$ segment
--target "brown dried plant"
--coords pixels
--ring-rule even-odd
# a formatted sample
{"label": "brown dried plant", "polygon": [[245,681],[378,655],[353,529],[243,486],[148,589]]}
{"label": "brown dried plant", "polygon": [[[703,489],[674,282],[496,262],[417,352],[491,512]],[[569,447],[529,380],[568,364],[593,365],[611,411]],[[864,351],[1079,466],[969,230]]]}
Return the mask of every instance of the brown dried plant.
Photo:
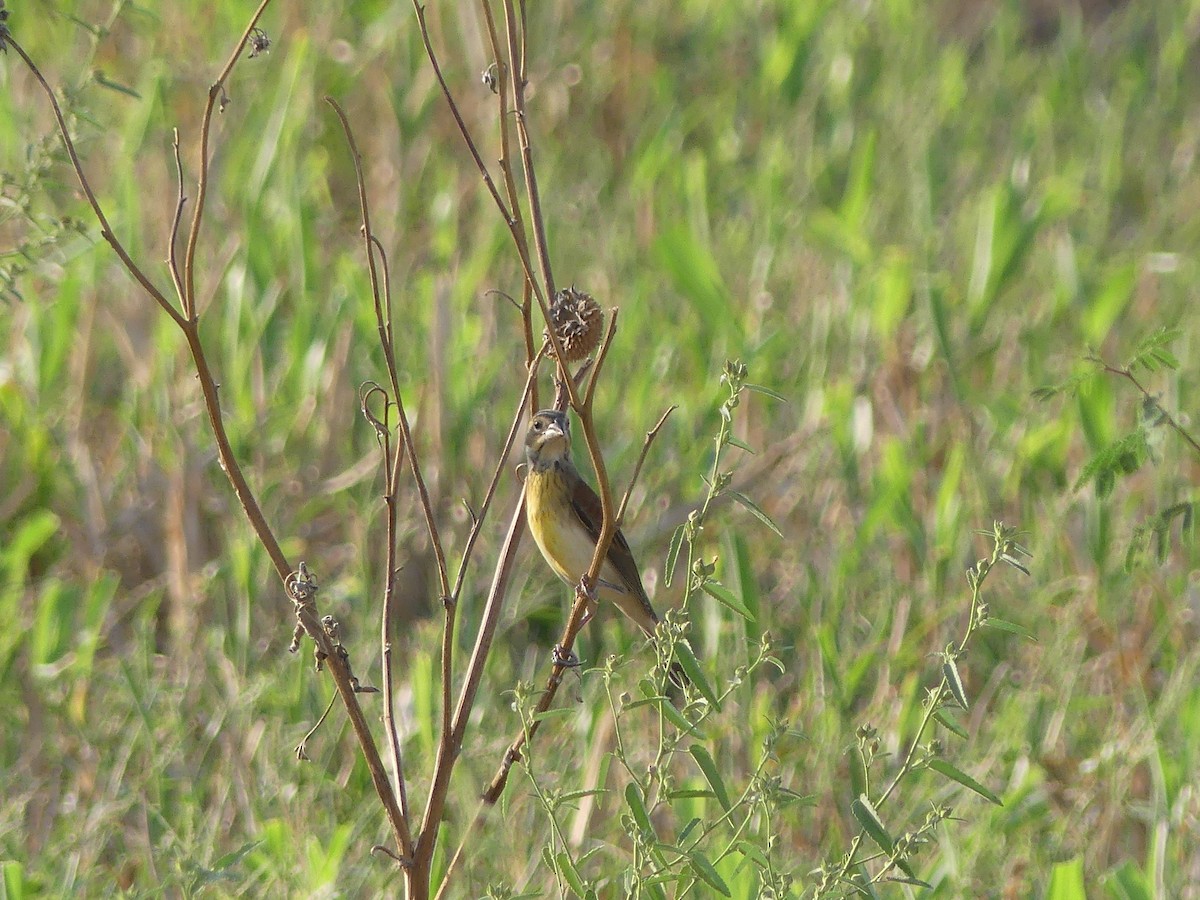
{"label": "brown dried plant", "polygon": [[[495,93],[499,148],[499,180],[492,176],[447,84],[428,30],[424,8],[414,0],[416,19],[428,58],[462,138],[511,236],[523,277],[520,303],[524,344],[525,382],[480,511],[471,513],[474,521],[452,580],[401,392],[393,335],[393,310],[386,255],[372,228],[361,159],[349,120],[335,101],[329,100],[344,129],[357,178],[362,237],[380,343],[387,370],[386,384],[364,384],[359,397],[362,414],[374,429],[381,449],[386,513],[386,547],[381,610],[383,727],[387,766],[358,696],[377,689],[363,686],[354,673],[335,618],[320,613],[317,584],[304,561],[295,566],[287,559],[233,452],[218,399],[219,386],[202,342],[196,288],[196,252],[201,239],[209,190],[212,114],[225,106],[227,79],[243,54],[258,55],[270,42],[258,23],[271,0],[261,0],[208,92],[198,131],[198,172],[190,223],[184,229],[184,170],[177,129],[173,148],[178,186],[167,244],[173,299],[138,265],[114,231],[90,184],[54,92],[37,65],[0,18],[0,50],[11,48],[38,82],[52,109],[72,168],[104,238],[127,271],[179,329],[191,355],[222,468],[258,540],[266,550],[297,616],[293,651],[305,635],[314,642],[317,669],[328,671],[350,720],[393,835],[393,847],[376,847],[403,868],[408,897],[421,900],[430,896],[433,857],[452,778],[464,741],[525,525],[523,499],[512,512],[476,636],[455,698],[456,661],[453,637],[463,580],[511,450],[527,414],[539,409],[539,369],[548,357],[555,362],[555,408],[575,410],[595,473],[603,511],[603,527],[589,571],[582,576],[535,714],[551,708],[605,555],[620,523],[632,484],[617,507],[593,420],[593,400],[617,327],[618,309],[610,309],[602,339],[603,312],[584,292],[555,290],[525,102],[528,39],[524,0],[479,0],[492,59],[487,78]],[[419,819],[411,805],[394,705],[398,684],[389,624],[395,621],[398,489],[407,459],[436,561],[439,594],[444,617],[441,647],[440,734],[425,807]],[[511,767],[538,729],[538,722],[517,732],[483,793],[479,812],[463,836],[437,896],[444,896],[473,828],[504,791]],[[646,436],[633,479],[665,417]],[[596,351],[574,376],[565,366],[581,356]],[[527,191],[520,194],[514,158]],[[545,325],[541,346],[534,343],[539,325]],[[295,752],[305,759],[304,743]]]}

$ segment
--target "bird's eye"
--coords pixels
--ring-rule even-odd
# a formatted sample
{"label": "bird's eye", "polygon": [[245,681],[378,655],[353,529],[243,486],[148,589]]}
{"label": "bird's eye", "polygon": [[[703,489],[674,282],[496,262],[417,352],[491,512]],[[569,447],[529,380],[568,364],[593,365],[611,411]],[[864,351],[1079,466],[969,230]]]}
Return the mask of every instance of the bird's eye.
{"label": "bird's eye", "polygon": [[544,423],[539,420],[535,420],[533,424],[534,431],[540,431],[544,427]]}

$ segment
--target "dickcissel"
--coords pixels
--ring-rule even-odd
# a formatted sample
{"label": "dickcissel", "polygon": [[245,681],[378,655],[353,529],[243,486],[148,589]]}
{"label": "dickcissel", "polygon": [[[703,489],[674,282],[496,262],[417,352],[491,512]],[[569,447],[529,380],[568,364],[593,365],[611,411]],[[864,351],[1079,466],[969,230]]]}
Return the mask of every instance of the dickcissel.
{"label": "dickcissel", "polygon": [[[551,409],[537,412],[532,419],[525,441],[528,470],[525,481],[527,522],[540,551],[554,572],[569,585],[574,586],[589,569],[601,530],[603,518],[600,498],[579,474],[572,461],[569,420],[565,413]],[[618,529],[611,543],[596,585],[597,598],[612,602],[646,634],[652,636],[659,620],[644,589],[637,563],[623,534]]]}

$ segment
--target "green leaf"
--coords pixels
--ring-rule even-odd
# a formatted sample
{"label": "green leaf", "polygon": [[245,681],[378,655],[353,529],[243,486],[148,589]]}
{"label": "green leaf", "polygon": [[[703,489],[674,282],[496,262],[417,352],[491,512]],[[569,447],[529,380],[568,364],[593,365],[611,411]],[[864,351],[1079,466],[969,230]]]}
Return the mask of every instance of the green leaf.
{"label": "green leaf", "polygon": [[890,340],[911,308],[914,294],[913,283],[914,278],[912,257],[902,247],[891,245],[882,250],[877,256],[882,260],[871,283],[870,304],[872,321],[881,339]]}
{"label": "green leaf", "polygon": [[1082,857],[1075,858],[1055,865],[1051,871],[1048,885],[1043,900],[1087,900]]}
{"label": "green leaf", "polygon": [[816,806],[816,794],[802,794],[796,791],[786,787],[780,786],[778,789],[778,801],[781,807],[793,803],[800,803],[806,806],[811,807]]}
{"label": "green leaf", "polygon": [[1154,894],[1150,878],[1144,873],[1132,862],[1126,861],[1110,872],[1101,880],[1112,900],[1154,900]]}
{"label": "green leaf", "polygon": [[718,582],[710,581],[702,585],[703,591],[731,610],[749,621],[754,621],[754,617],[750,610],[730,591]]}
{"label": "green leaf", "polygon": [[[693,831],[702,825],[701,819],[697,817],[692,817],[680,831],[677,838],[676,847],[684,844]],[[712,796],[707,792],[700,792],[707,796]]]}
{"label": "green leaf", "polygon": [[984,623],[985,626],[1010,633],[1024,638],[1034,643],[1037,643],[1037,639],[1029,630],[1018,624],[999,618],[989,616]]}
{"label": "green leaf", "polygon": [[668,699],[662,698],[659,703],[659,708],[663,715],[679,730],[699,739],[704,739],[704,734],[696,729]]}
{"label": "green leaf", "polygon": [[938,339],[938,345],[944,358],[952,380],[955,396],[963,397],[963,393],[957,364],[954,354],[955,344],[950,332],[949,315],[941,289],[935,285],[928,292],[931,316]]}
{"label": "green leaf", "polygon": [[1126,367],[1130,369],[1141,367],[1153,372],[1163,367],[1174,369],[1179,368],[1179,362],[1167,348],[1169,344],[1178,339],[1182,334],[1182,329],[1163,327],[1142,340],[1134,350],[1133,354]]}
{"label": "green leaf", "polygon": [[221,856],[211,864],[211,869],[218,872],[231,868],[239,864],[252,852],[262,845],[264,842],[260,840],[243,844],[242,847]]}
{"label": "green leaf", "polygon": [[748,841],[743,839],[737,841],[734,845],[734,849],[751,860],[762,869],[770,869],[771,865],[769,860],[763,852],[761,848]]}
{"label": "green leaf", "polygon": [[577,897],[585,898],[585,887],[581,877],[569,855],[565,852],[560,852],[556,858],[557,869]]}
{"label": "green leaf", "polygon": [[998,806],[1003,806],[1001,799],[992,791],[946,761],[941,759],[934,759],[929,764],[929,768],[966,787]]}
{"label": "green leaf", "polygon": [[646,707],[656,707],[660,706],[664,698],[657,694],[651,693],[650,695],[639,699],[633,699],[621,706],[623,711],[632,711]]}
{"label": "green leaf", "polygon": [[888,832],[874,807],[865,794],[861,794],[852,803],[851,809],[854,816],[864,830],[874,843],[890,857],[894,849],[894,841]]}
{"label": "green leaf", "polygon": [[138,100],[142,99],[141,95],[135,90],[128,86],[107,78],[101,71],[97,70],[93,72],[93,78],[98,85]]}
{"label": "green leaf", "polygon": [[[910,875],[909,877],[889,877],[885,880],[889,883],[905,884],[924,888],[925,889],[932,889],[932,885],[914,876]],[[904,870],[908,864],[897,860],[897,864]]]}
{"label": "green leaf", "polygon": [[851,789],[861,795],[868,787],[867,769],[863,755],[856,749],[847,754],[849,758],[848,766]]}
{"label": "green leaf", "polygon": [[1031,571],[1020,559],[1005,552],[999,557],[1000,561],[1004,562],[1026,575],[1031,577]]}
{"label": "green leaf", "polygon": [[750,512],[779,537],[783,539],[783,534],[773,520],[745,495],[738,491],[731,489],[726,489],[725,493],[730,496]]}
{"label": "green leaf", "polygon": [[631,702],[623,708],[631,710],[643,705],[652,705],[669,721],[678,729],[700,740],[704,740],[705,736],[677,710],[670,700],[655,692],[654,687],[648,679],[643,679],[641,686],[643,692],[647,695],[645,699]]}
{"label": "green leaf", "polygon": [[50,511],[40,510],[21,520],[13,535],[0,545],[0,564],[3,568],[5,587],[14,588],[26,578],[32,557],[59,531],[60,519]]}
{"label": "green leaf", "polygon": [[745,389],[767,396],[785,403],[789,403],[788,398],[773,390],[762,385],[747,382],[743,385]]}
{"label": "green leaf", "polygon": [[705,747],[699,744],[692,744],[689,750],[724,811],[729,812],[732,806],[720,772],[714,760]]}
{"label": "green leaf", "polygon": [[20,862],[15,860],[6,860],[0,863],[0,874],[2,878],[0,885],[3,889],[3,896],[9,900],[24,900],[34,894],[26,888],[31,887]]}
{"label": "green leaf", "polygon": [[943,664],[943,674],[947,684],[954,698],[963,710],[968,710],[969,706],[956,662],[951,658],[947,658]]}
{"label": "green leaf", "polygon": [[532,717],[532,721],[541,722],[561,717],[568,717],[575,718],[570,715],[572,711],[568,708],[552,708],[537,713]]}
{"label": "green leaf", "polygon": [[699,878],[723,896],[727,898],[731,896],[729,888],[704,855],[695,850],[689,857],[692,868]]}
{"label": "green leaf", "polygon": [[726,438],[728,444],[742,450],[752,454],[756,454],[756,451],[747,444],[734,436],[731,435]]}
{"label": "green leaf", "polygon": [[666,588],[671,586],[677,561],[684,539],[686,526],[682,523],[675,530],[672,536],[664,568],[664,580]]}
{"label": "green leaf", "polygon": [[625,801],[635,821],[647,836],[657,837],[637,785],[631,782],[625,788]]}
{"label": "green leaf", "polygon": [[699,232],[681,220],[678,224],[661,229],[653,245],[654,258],[668,277],[672,288],[689,302],[701,320],[721,323],[740,333],[742,318],[737,314],[732,294],[722,275],[716,256],[712,251],[708,235]]}
{"label": "green leaf", "polygon": [[966,297],[971,316],[971,332],[979,333],[989,315],[1000,307],[995,301],[1006,287],[1014,283],[1016,275],[1034,244],[1036,236],[1043,222],[1043,213],[1040,207],[1029,203],[1029,198],[1009,180],[985,191],[981,204],[972,269]]}
{"label": "green leaf", "polygon": [[969,737],[968,732],[950,715],[948,710],[944,709],[939,709],[933,713],[933,718],[954,734],[959,737],[965,740]]}
{"label": "green leaf", "polygon": [[1136,287],[1140,265],[1131,262],[1114,265],[1104,276],[1101,282],[1081,311],[1078,324],[1088,345],[1096,345],[1102,343],[1112,327],[1133,298]]}
{"label": "green leaf", "polygon": [[73,626],[78,599],[65,582],[56,577],[49,577],[42,582],[35,607],[34,620],[28,634],[30,664],[37,673],[51,676],[59,663],[71,648]]}
{"label": "green leaf", "polygon": [[1085,465],[1077,479],[1073,489],[1078,490],[1087,483],[1094,481],[1098,495],[1102,498],[1107,496],[1111,491],[1117,474],[1127,474],[1137,469],[1148,456],[1149,451],[1145,429],[1139,428],[1102,448]]}
{"label": "green leaf", "polygon": [[713,793],[710,789],[697,788],[693,789],[679,789],[669,791],[666,796],[673,800],[676,799],[706,799],[715,798]]}
{"label": "green leaf", "polygon": [[675,658],[697,691],[719,712],[722,706],[719,697],[707,678],[699,662],[689,645],[683,641],[675,643],[674,650]]}
{"label": "green leaf", "polygon": [[586,797],[593,796],[600,796],[609,793],[609,790],[601,788],[589,789],[572,791],[563,793],[559,798],[562,802],[567,803]]}

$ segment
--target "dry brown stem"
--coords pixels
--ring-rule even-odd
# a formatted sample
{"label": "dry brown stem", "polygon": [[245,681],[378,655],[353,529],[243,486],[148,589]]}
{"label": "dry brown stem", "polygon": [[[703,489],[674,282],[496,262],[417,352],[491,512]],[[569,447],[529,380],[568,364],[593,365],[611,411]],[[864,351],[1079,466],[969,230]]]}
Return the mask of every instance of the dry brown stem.
{"label": "dry brown stem", "polygon": [[[262,0],[217,80],[211,87],[202,125],[198,199],[190,230],[184,267],[181,274],[171,249],[169,263],[183,312],[174,307],[134,261],[114,233],[84,171],[59,104],[49,84],[24,48],[6,30],[4,37],[41,86],[54,113],[61,138],[80,186],[101,228],[101,233],[127,271],[181,330],[193,360],[221,464],[246,515],[294,603],[299,626],[314,641],[318,660],[331,674],[364,755],[376,789],[392,827],[400,859],[411,858],[413,844],[406,818],[402,815],[357,697],[358,683],[351,670],[347,653],[323,624],[312,593],[299,597],[291,589],[298,581],[258,503],[233,452],[223,420],[218,397],[219,389],[201,341],[194,286],[194,258],[200,235],[208,184],[209,138],[212,111],[241,50],[270,0]],[[177,199],[171,240],[172,248],[184,200],[181,191]],[[183,170],[176,156],[178,171]]]}

